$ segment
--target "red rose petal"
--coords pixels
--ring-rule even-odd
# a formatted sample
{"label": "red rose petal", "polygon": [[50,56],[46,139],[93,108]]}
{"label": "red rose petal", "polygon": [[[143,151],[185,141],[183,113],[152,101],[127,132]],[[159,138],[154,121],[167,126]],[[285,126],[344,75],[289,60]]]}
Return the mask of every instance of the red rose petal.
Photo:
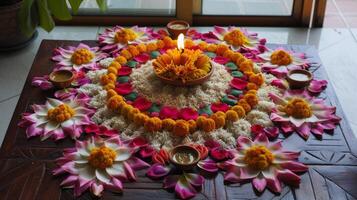
{"label": "red rose petal", "polygon": [[173,119],[177,119],[179,116],[179,111],[176,107],[168,106],[163,106],[160,111],[159,115],[161,119],[169,118]]}
{"label": "red rose petal", "polygon": [[150,108],[152,104],[152,102],[148,101],[146,98],[142,97],[138,97],[132,104],[133,106],[137,108],[141,111],[144,111]]}
{"label": "red rose petal", "polygon": [[215,62],[223,65],[227,63],[228,61],[229,63],[229,59],[221,56],[217,56],[212,60]]}
{"label": "red rose petal", "polygon": [[229,106],[228,105],[224,103],[218,102],[219,103],[215,103],[211,104],[211,109],[214,113],[219,111],[226,112],[229,108]]}
{"label": "red rose petal", "polygon": [[132,69],[129,67],[122,66],[118,72],[118,75],[121,76],[126,76],[131,74],[132,73]]}
{"label": "red rose petal", "polygon": [[197,119],[199,115],[197,111],[191,108],[184,108],[180,110],[180,118],[181,118],[185,120],[195,120]]}
{"label": "red rose petal", "polygon": [[150,58],[150,57],[147,53],[143,53],[143,54],[138,55],[134,57],[134,60],[140,63],[146,63]]}
{"label": "red rose petal", "polygon": [[230,84],[231,86],[232,87],[236,89],[241,90],[245,89],[248,83],[246,83],[248,82],[238,78],[233,78]]}
{"label": "red rose petal", "polygon": [[122,95],[126,95],[132,92],[133,88],[132,90],[132,87],[130,83],[123,83],[121,84],[117,84],[115,90],[118,94]]}

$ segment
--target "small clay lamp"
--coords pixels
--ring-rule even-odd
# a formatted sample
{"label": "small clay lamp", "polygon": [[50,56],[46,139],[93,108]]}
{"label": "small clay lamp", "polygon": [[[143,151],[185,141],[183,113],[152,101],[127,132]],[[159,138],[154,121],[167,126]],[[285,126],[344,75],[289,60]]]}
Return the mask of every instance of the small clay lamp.
{"label": "small clay lamp", "polygon": [[49,76],[50,81],[52,82],[55,87],[62,88],[66,88],[70,86],[74,78],[74,73],[68,70],[60,70],[56,71],[53,71]]}
{"label": "small clay lamp", "polygon": [[169,33],[173,39],[177,39],[178,37],[182,32],[185,36],[190,26],[186,21],[178,20],[174,20],[176,21],[172,21],[167,24],[167,29]]}
{"label": "small clay lamp", "polygon": [[183,170],[189,170],[196,166],[200,159],[200,155],[199,151],[192,147],[187,145],[181,145],[174,147],[170,152],[170,159],[171,163],[175,165],[177,167]]}
{"label": "small clay lamp", "polygon": [[290,70],[286,78],[288,82],[291,89],[301,89],[307,87],[310,83],[313,77],[312,73],[306,70],[300,69]]}

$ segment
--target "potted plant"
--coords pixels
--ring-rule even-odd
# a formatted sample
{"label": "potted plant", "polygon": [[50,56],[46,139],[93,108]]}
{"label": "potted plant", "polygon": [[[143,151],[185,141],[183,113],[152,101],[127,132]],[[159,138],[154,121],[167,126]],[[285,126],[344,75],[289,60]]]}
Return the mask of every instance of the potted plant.
{"label": "potted plant", "polygon": [[[72,20],[72,13],[76,14],[83,0],[68,0],[68,4],[66,0],[2,0],[0,3],[0,50],[8,50],[17,49],[25,46],[37,36],[36,28],[39,26],[49,32],[55,27],[54,18],[61,20]],[[106,10],[106,0],[96,0],[97,4],[101,11]]]}

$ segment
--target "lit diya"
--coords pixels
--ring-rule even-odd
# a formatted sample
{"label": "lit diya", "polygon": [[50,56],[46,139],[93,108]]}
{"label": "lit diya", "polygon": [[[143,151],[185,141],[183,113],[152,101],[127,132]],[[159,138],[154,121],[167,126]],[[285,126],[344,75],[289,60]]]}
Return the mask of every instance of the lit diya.
{"label": "lit diya", "polygon": [[288,82],[291,89],[300,89],[305,87],[309,85],[313,77],[312,73],[306,70],[300,69],[290,70],[286,78]]}
{"label": "lit diya", "polygon": [[74,74],[72,71],[66,70],[57,70],[59,71],[54,71],[49,75],[49,79],[53,84],[55,87],[62,88],[66,88],[70,86],[74,78]]}
{"label": "lit diya", "polygon": [[201,84],[210,78],[212,74],[213,70],[209,57],[203,54],[201,50],[192,50],[184,48],[184,35],[180,34],[177,41],[177,48],[168,50],[165,54],[159,56],[153,63],[154,70],[157,77],[161,79],[165,83],[178,86],[189,86]]}
{"label": "lit diya", "polygon": [[186,145],[180,145],[173,148],[170,153],[170,159],[171,163],[175,165],[177,167],[183,170],[189,170],[193,168],[199,162],[200,158],[200,154],[198,150],[197,150],[193,147]]}
{"label": "lit diya", "polygon": [[175,39],[181,34],[186,34],[190,26],[189,25],[186,21],[178,20],[174,21],[172,21],[167,24],[167,28],[169,33],[170,33],[171,37]]}

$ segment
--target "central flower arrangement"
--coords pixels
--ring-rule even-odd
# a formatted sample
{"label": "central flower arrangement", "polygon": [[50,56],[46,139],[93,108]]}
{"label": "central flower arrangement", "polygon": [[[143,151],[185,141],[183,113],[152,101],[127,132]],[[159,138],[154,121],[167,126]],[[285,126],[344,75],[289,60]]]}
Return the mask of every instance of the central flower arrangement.
{"label": "central flower arrangement", "polygon": [[[300,153],[283,150],[281,141],[271,142],[276,139],[279,133],[288,134],[295,132],[307,140],[312,132],[320,139],[326,130],[333,130],[341,119],[335,115],[335,107],[327,106],[318,96],[327,85],[327,81],[314,79],[307,87],[300,90],[291,90],[284,78],[294,69],[308,70],[310,64],[304,54],[281,48],[270,49],[265,46],[266,39],[259,39],[255,33],[250,33],[246,29],[233,27],[226,28],[218,27],[207,33],[200,33],[194,30],[189,30],[185,39],[182,35],[175,41],[164,30],[154,31],[148,28],[135,26],[130,28],[116,27],[106,30],[99,37],[99,47],[91,47],[85,44],[74,46],[56,48],[52,59],[55,63],[55,70],[69,70],[74,77],[70,87],[57,91],[42,105],[32,105],[33,113],[23,113],[23,120],[18,124],[26,129],[27,137],[40,136],[42,140],[49,139],[58,140],[68,138],[75,140],[75,147],[64,150],[63,156],[57,159],[58,168],[54,169],[54,175],[65,174],[66,178],[62,181],[61,186],[74,189],[75,197],[88,190],[99,197],[104,189],[116,192],[123,192],[123,182],[136,180],[135,171],[149,167],[145,175],[156,180],[162,178],[164,188],[173,189],[181,199],[192,198],[198,193],[205,179],[200,170],[213,174],[220,170],[224,171],[224,179],[228,182],[242,182],[251,181],[257,192],[264,192],[265,187],[278,194],[281,190],[281,183],[297,187],[301,181],[298,174],[306,171],[308,167],[297,161]],[[33,85],[46,89],[54,87],[47,76],[34,78]],[[176,148],[189,149],[191,152],[179,151]],[[87,137],[88,133],[95,137]]]}

